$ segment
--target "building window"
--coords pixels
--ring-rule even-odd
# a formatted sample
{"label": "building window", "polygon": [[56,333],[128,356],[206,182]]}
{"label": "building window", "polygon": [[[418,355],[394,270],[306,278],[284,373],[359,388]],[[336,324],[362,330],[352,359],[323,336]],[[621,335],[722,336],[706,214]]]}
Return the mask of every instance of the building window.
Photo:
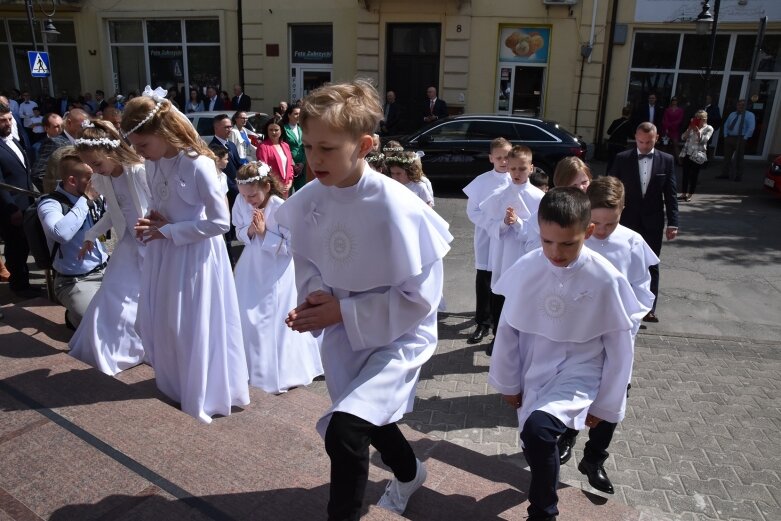
{"label": "building window", "polygon": [[49,53],[51,74],[49,78],[31,78],[27,52],[34,50],[28,20],[5,20],[0,22],[0,83],[3,92],[15,88],[30,92],[33,98],[41,99],[46,94],[57,96],[65,90],[71,98],[77,98],[81,93],[78,59],[75,36],[74,21],[54,20],[55,25],[60,34],[56,35],[43,34],[41,24],[36,24],[36,33],[35,37],[39,50]]}
{"label": "building window", "polygon": [[176,88],[184,100],[184,93],[193,87],[205,94],[206,86],[214,86],[220,89],[221,74],[219,19],[195,19],[189,20],[155,19],[151,20],[117,20],[108,22],[114,78],[114,90],[121,93],[138,92],[148,84],[153,87]]}

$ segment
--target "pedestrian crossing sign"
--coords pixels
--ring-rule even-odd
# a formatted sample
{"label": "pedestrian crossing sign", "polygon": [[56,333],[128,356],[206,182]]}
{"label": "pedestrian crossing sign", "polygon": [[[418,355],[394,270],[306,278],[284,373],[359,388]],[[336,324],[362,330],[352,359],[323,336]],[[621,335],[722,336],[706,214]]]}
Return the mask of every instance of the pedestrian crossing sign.
{"label": "pedestrian crossing sign", "polygon": [[49,57],[47,52],[32,51],[28,51],[28,60],[32,77],[40,78],[49,77],[51,73],[49,62]]}

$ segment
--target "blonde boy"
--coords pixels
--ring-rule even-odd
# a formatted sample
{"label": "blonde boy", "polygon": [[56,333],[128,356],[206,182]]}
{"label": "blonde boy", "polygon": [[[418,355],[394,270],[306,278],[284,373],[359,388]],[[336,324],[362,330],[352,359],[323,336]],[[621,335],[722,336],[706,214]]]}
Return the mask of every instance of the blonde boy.
{"label": "blonde boy", "polygon": [[467,205],[467,216],[475,224],[474,239],[474,248],[476,275],[475,282],[476,294],[475,329],[467,340],[468,344],[476,344],[482,341],[484,337],[488,335],[490,328],[496,324],[500,313],[496,297],[491,291],[491,242],[484,214],[480,208],[481,203],[497,190],[504,188],[511,182],[508,173],[508,160],[512,146],[510,142],[504,138],[497,138],[491,141],[489,159],[494,168],[478,176],[463,189],[468,198]]}
{"label": "blonde boy", "polygon": [[277,210],[277,222],[290,230],[300,305],[290,312],[286,322],[294,331],[322,331],[322,359],[332,406],[316,424],[332,463],[328,520],[358,520],[368,479],[369,444],[375,447],[394,475],[377,505],[402,514],[412,493],[421,487],[426,478],[426,467],[419,461],[396,424],[412,407],[420,368],[435,352],[437,337],[437,308],[443,292],[443,258],[452,239],[446,222],[403,185],[370,169],[364,158],[372,147],[372,133],[383,116],[376,89],[366,81],[324,86],[310,94],[302,103],[300,120],[308,164],[316,177]]}
{"label": "blonde boy", "polygon": [[[529,220],[536,212],[544,193],[527,181],[534,170],[531,148],[521,145],[512,147],[508,157],[508,171],[511,180],[510,184],[490,195],[480,206],[491,241],[491,287],[499,280],[502,273],[527,252],[525,246]],[[504,298],[498,294],[494,299],[495,310],[493,327],[496,332]],[[487,353],[491,355],[493,343],[487,349]]]}

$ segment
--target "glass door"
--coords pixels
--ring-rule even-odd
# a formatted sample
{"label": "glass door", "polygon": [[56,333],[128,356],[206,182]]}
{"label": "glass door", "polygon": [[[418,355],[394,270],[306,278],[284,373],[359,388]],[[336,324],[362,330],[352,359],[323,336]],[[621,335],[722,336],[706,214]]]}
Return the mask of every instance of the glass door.
{"label": "glass door", "polygon": [[539,117],[542,112],[542,101],[543,83],[545,67],[537,67],[515,66],[514,77],[512,88],[512,113],[516,115],[535,117]]}
{"label": "glass door", "polygon": [[[751,138],[746,142],[745,151],[746,156],[758,159],[765,158],[769,152],[772,139],[772,132],[777,110],[777,96],[779,80],[770,78],[760,78],[751,83],[747,74],[734,74],[729,77],[727,88],[721,104],[724,108],[722,115],[724,121],[735,110],[738,100],[747,98],[747,110],[754,114],[756,123],[754,132]],[[723,139],[720,139],[717,151],[718,156],[723,153]]]}

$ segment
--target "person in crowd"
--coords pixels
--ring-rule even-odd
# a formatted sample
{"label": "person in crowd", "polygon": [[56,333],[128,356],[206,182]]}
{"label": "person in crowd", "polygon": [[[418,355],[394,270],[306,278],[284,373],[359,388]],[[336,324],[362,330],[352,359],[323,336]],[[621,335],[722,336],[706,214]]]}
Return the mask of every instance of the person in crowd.
{"label": "person in crowd", "polygon": [[92,185],[92,170],[79,156],[73,146],[66,146],[57,166],[60,180],[54,193],[39,202],[37,210],[50,251],[56,252],[53,258],[54,280],[54,293],[57,299],[66,309],[66,325],[71,328],[78,328],[94,296],[100,288],[109,254],[98,240],[89,251],[82,252],[82,247],[87,237],[87,233],[101,218],[104,210],[102,200]]}
{"label": "person in crowd", "polygon": [[[32,198],[28,195],[0,189],[0,235],[5,245],[4,253],[7,266],[9,287],[17,296],[30,297],[40,296],[39,290],[31,286],[27,264],[29,248],[22,226],[24,210],[32,203]],[[0,102],[0,182],[26,190],[32,190],[31,171],[31,162],[21,142],[13,137],[12,132],[13,115],[8,104]]]}
{"label": "person in crowd", "polygon": [[96,112],[104,112],[108,105],[108,101],[105,98],[105,92],[100,89],[96,89],[95,94]]}
{"label": "person in crowd", "polygon": [[189,92],[189,97],[188,101],[185,106],[185,112],[188,113],[196,112],[200,112],[204,111],[204,104],[200,99],[200,95],[197,89],[191,88]]}
{"label": "person in crowd", "polygon": [[219,114],[213,118],[213,122],[214,136],[209,146],[213,150],[220,149],[224,149],[228,150],[229,161],[226,167],[223,171],[227,177],[229,207],[232,207],[234,201],[238,193],[236,182],[236,174],[242,163],[239,152],[235,144],[230,140],[230,136],[233,129],[233,125],[230,118],[225,114]]}
{"label": "person in crowd", "polygon": [[[588,188],[587,192],[591,205],[591,219],[594,229],[591,237],[586,240],[585,245],[608,260],[616,269],[626,277],[637,299],[647,311],[651,308],[654,297],[650,290],[650,279],[649,266],[660,263],[657,257],[639,234],[619,224],[620,216],[624,206],[624,186],[616,177],[604,176],[595,180]],[[596,489],[606,493],[614,494],[614,488],[604,468],[604,462],[609,455],[607,451],[617,424],[606,420],[589,429],[589,439],[585,446],[583,458],[578,466],[579,470],[588,477],[589,483]],[[572,449],[579,431],[568,427],[566,432],[559,437],[558,444],[560,464],[564,465],[571,457]]]}
{"label": "person in crowd", "polygon": [[288,311],[298,304],[289,232],[276,221],[276,213],[283,201],[278,180],[271,176],[269,166],[259,162],[250,162],[238,171],[237,179],[240,195],[233,206],[233,220],[239,239],[246,245],[235,268],[236,283],[250,384],[270,393],[278,394],[298,386],[307,385],[323,372],[318,342],[310,332],[299,333],[287,327],[285,321]]}
{"label": "person in crowd", "polygon": [[251,110],[251,97],[245,94],[243,88],[240,84],[235,84],[233,87],[233,91],[234,95],[231,101],[231,105],[233,110],[246,112]]}
{"label": "person in crowd", "polygon": [[283,138],[290,148],[291,154],[294,164],[294,178],[292,187],[294,192],[302,188],[306,183],[306,156],[303,145],[303,133],[299,124],[300,112],[300,106],[294,105],[289,107],[282,121],[283,134]]}
{"label": "person in crowd", "polygon": [[601,421],[619,422],[625,417],[626,389],[631,373],[633,358],[633,336],[646,309],[638,301],[625,277],[600,255],[583,246],[594,230],[588,197],[579,189],[572,187],[556,187],[545,194],[540,202],[538,218],[543,247],[524,256],[501,276],[495,289],[506,298],[489,370],[489,384],[501,393],[505,402],[517,410],[521,444],[531,472],[528,513],[530,521],[554,521],[558,514],[559,455],[557,441],[567,428],[597,427]]}
{"label": "person in crowd", "polygon": [[[744,162],[745,144],[752,137],[755,130],[756,120],[755,115],[750,111],[746,110],[746,100],[742,99],[737,102],[736,110],[729,115],[724,122],[722,133],[724,141],[724,155],[722,173],[716,179],[729,179],[738,182],[742,181]],[[733,171],[732,165],[733,157],[735,163]]]}
{"label": "person in crowd", "polygon": [[262,133],[264,137],[257,150],[257,159],[270,166],[273,175],[276,176],[282,188],[282,197],[286,199],[294,178],[294,162],[289,145],[282,140],[282,128],[279,122],[274,118],[267,120]]}
{"label": "person in crowd", "polygon": [[37,150],[39,147],[38,143],[44,138],[45,134],[43,123],[43,117],[41,114],[40,108],[37,106],[33,108],[33,114],[29,119],[30,124],[29,129],[30,140],[32,145],[33,150]]}
{"label": "person in crowd", "polygon": [[387,159],[386,166],[388,170],[389,176],[408,188],[424,202],[430,207],[434,207],[434,199],[433,192],[429,189],[427,184],[424,180],[426,176],[423,171],[419,156],[414,152],[408,151],[400,154],[391,156]]}
{"label": "person in crowd", "polygon": [[19,116],[22,121],[23,127],[32,143],[33,138],[31,128],[32,126],[31,119],[34,115],[34,109],[38,107],[37,102],[31,99],[30,93],[27,91],[22,92],[22,100],[19,104]]}
{"label": "person in crowd", "polygon": [[[485,228],[496,245],[491,251],[491,283],[492,289],[503,273],[528,251],[525,247],[531,217],[536,216],[539,203],[545,193],[528,183],[530,174],[534,171],[532,150],[522,145],[516,145],[511,150],[508,157],[508,171],[511,182],[502,189],[495,191],[480,204],[480,210],[484,215]],[[494,292],[495,296],[492,304],[495,308],[492,326],[495,332],[498,328],[499,319],[505,298]],[[492,355],[494,343],[492,341],[486,349],[488,356]]]}
{"label": "person in crowd", "polygon": [[491,292],[491,263],[490,259],[491,243],[490,235],[486,227],[485,216],[479,206],[495,191],[505,188],[511,181],[508,172],[509,155],[512,148],[511,143],[504,138],[496,138],[490,144],[489,161],[493,164],[493,169],[478,176],[463,189],[468,198],[466,211],[470,221],[475,225],[474,238],[476,305],[474,320],[476,325],[474,330],[467,339],[468,344],[479,344],[489,333],[493,324],[498,322],[499,315],[497,297]]}
{"label": "person in crowd", "polygon": [[[422,486],[428,473],[396,424],[412,407],[421,366],[433,356],[437,340],[437,309],[443,295],[443,260],[452,239],[445,221],[407,189],[371,169],[363,159],[372,146],[371,136],[383,115],[378,93],[369,82],[358,80],[352,83],[327,85],[312,92],[303,102],[301,119],[308,163],[318,179],[277,209],[277,223],[290,230],[300,305],[289,313],[286,324],[297,332],[322,332],[322,357],[332,406],[317,423],[332,465],[327,518],[334,520],[357,520],[360,516],[369,470],[369,444],[375,447],[394,474],[377,505],[402,515],[412,494]],[[390,251],[380,245],[394,244]]]}
{"label": "person in crowd", "polygon": [[684,109],[678,106],[678,98],[674,96],[670,100],[670,105],[664,111],[662,120],[661,135],[662,139],[671,144],[674,158],[678,158],[680,151],[679,143],[684,116]]}
{"label": "person in crowd", "polygon": [[105,121],[111,122],[116,129],[120,128],[122,116],[122,111],[114,106],[107,106],[105,110],[102,113],[102,119]]}
{"label": "person in crowd", "polygon": [[549,177],[543,170],[539,168],[535,168],[533,172],[529,175],[529,182],[534,186],[538,188],[543,192],[547,192],[549,188]]}
{"label": "person in crowd", "polygon": [[[678,234],[677,184],[675,174],[675,162],[671,155],[654,149],[658,136],[656,127],[647,121],[639,125],[635,133],[636,148],[618,154],[609,175],[613,175],[623,182],[625,189],[625,208],[621,216],[621,224],[639,233],[657,256],[660,256],[663,239],[674,240]],[[655,297],[652,308],[643,320],[647,322],[659,322],[656,312],[659,290],[659,264],[649,267],[651,278],[651,290]]]}
{"label": "person in crowd", "polygon": [[657,104],[657,97],[656,93],[652,92],[648,94],[646,103],[641,103],[633,113],[631,120],[631,128],[636,129],[638,125],[644,122],[651,122],[657,129],[661,127],[664,111],[663,107]]}
{"label": "person in crowd", "polygon": [[136,326],[155,373],[158,389],[181,406],[183,411],[205,423],[211,423],[213,415],[229,415],[233,406],[243,407],[249,404],[248,377],[234,279],[221,235],[228,231],[230,220],[223,187],[211,151],[202,141],[188,119],[164,98],[164,91],[153,91],[148,86],[143,95],[128,102],[123,115],[122,130],[140,156],[146,158],[146,170],[152,198],[148,215],[138,220],[135,230],[146,244]]}
{"label": "person in crowd", "polygon": [[700,170],[707,161],[707,149],[708,143],[714,131],[713,127],[708,124],[708,113],[704,110],[698,110],[687,129],[683,134],[684,145],[682,153],[682,192],[678,199],[689,202],[696,190]]}
{"label": "person in crowd", "polygon": [[287,112],[289,108],[288,102],[283,100],[279,102],[279,105],[272,111],[274,114],[274,119],[281,120]]}
{"label": "person in crowd", "polygon": [[403,115],[403,109],[396,99],[396,92],[390,89],[386,94],[386,102],[383,111],[383,118],[380,123],[380,133],[383,135],[391,135],[400,131]]}
{"label": "person in crowd", "polygon": [[222,109],[219,110],[230,110],[232,107],[231,98],[227,91],[223,90],[221,90],[219,95],[222,103]]}
{"label": "person in crowd", "polygon": [[207,97],[204,104],[204,108],[208,111],[218,111],[226,109],[223,104],[223,101],[217,89],[213,86],[209,86],[207,89]]}
{"label": "person in crowd", "polygon": [[608,136],[607,149],[608,155],[607,170],[609,171],[617,154],[626,150],[629,138],[632,134],[633,128],[630,120],[631,110],[631,106],[625,106],[622,110],[621,117],[612,121],[607,131]]}
{"label": "person in crowd", "polygon": [[427,124],[431,122],[448,116],[448,111],[446,102],[438,97],[436,87],[430,86],[426,90],[427,99],[423,108],[423,119],[422,117],[423,124]]}
{"label": "person in crowd", "polygon": [[56,160],[52,160],[57,150],[67,146],[73,146],[76,140],[81,134],[83,129],[82,125],[89,117],[87,113],[81,109],[72,109],[61,121],[62,132],[57,135],[53,135],[55,131],[55,125],[59,121],[52,116],[48,118],[49,124],[53,126],[46,131],[50,139],[45,139],[42,143],[39,151],[39,155],[33,170],[34,179],[41,180],[45,194],[54,190],[60,179],[57,169]]}
{"label": "person in crowd", "polygon": [[109,375],[113,375],[142,363],[144,359],[144,349],[135,327],[140,286],[144,245],[137,240],[134,228],[138,220],[148,215],[150,196],[143,161],[125,142],[111,123],[96,120],[86,122],[82,136],[76,140],[76,150],[82,161],[92,169],[91,183],[96,192],[104,198],[107,210],[99,221],[86,232],[79,255],[83,257],[99,244],[101,236],[113,229],[117,242],[99,288],[89,305],[76,331],[69,342],[70,355]]}
{"label": "person in crowd", "polygon": [[231,142],[235,145],[238,152],[239,160],[242,165],[250,161],[255,160],[258,151],[250,138],[257,135],[246,127],[248,119],[246,111],[236,111],[231,119],[232,126],[228,139]]}

